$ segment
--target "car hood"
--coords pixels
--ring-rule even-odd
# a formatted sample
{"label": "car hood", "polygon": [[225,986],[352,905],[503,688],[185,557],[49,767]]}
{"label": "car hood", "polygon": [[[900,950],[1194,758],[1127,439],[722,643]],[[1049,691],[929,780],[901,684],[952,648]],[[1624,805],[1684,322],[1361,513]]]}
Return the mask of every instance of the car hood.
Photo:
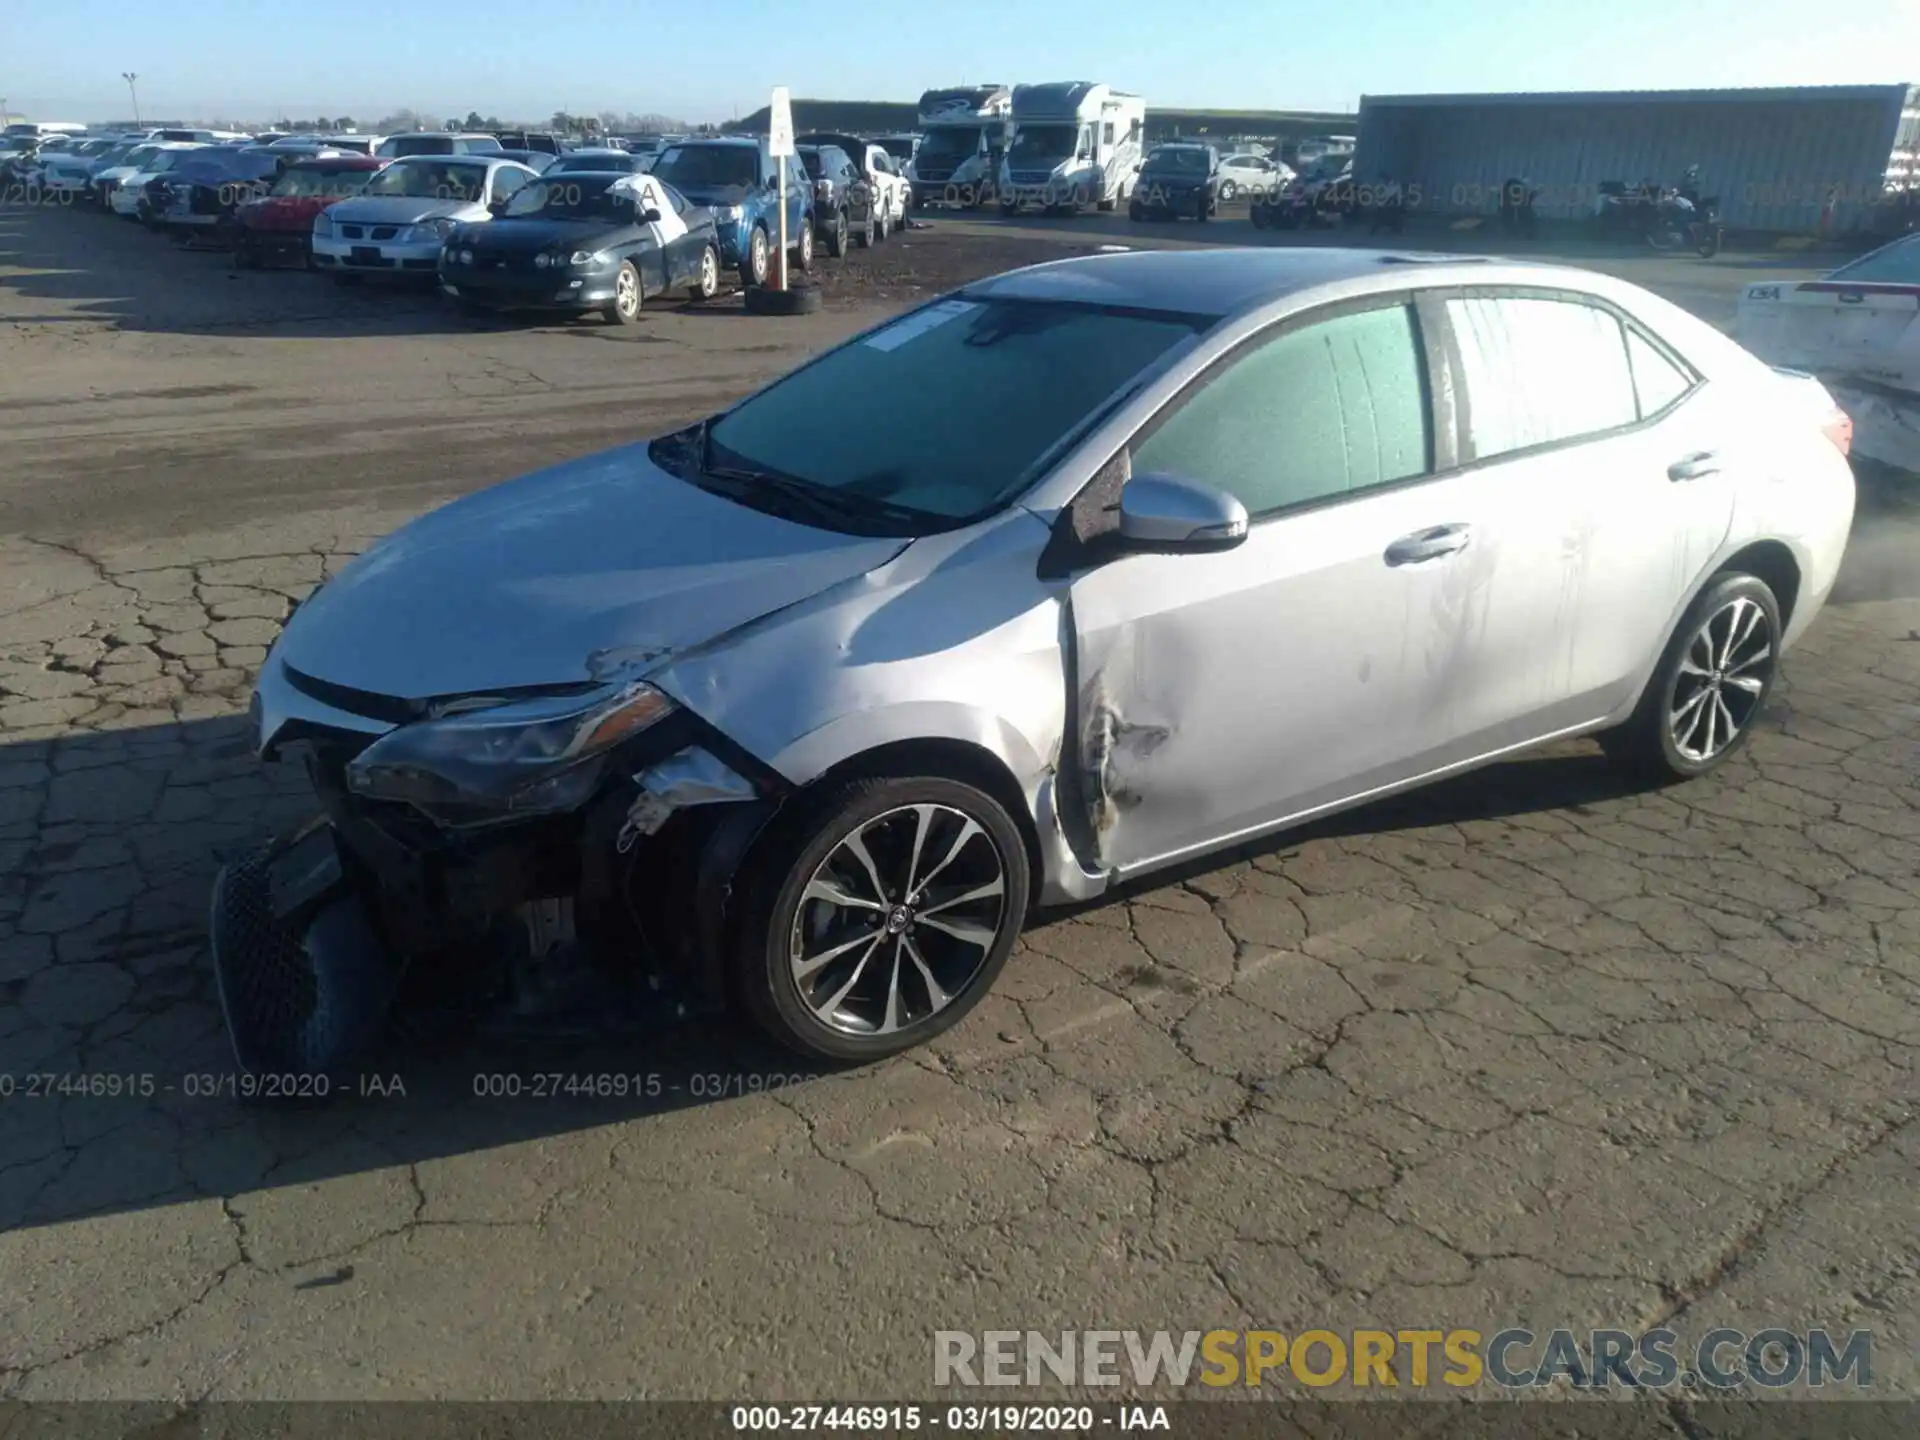
{"label": "car hood", "polygon": [[754,187],[742,185],[716,185],[712,186],[677,187],[689,202],[703,206],[718,208],[725,208],[745,203],[755,191]]}
{"label": "car hood", "polygon": [[281,662],[320,680],[384,696],[416,700],[509,688],[561,685],[600,678],[616,666],[637,671],[884,564],[906,547],[907,540],[840,535],[754,511],[675,478],[653,464],[644,442],[563,464],[463,498],[396,531],[352,562],[295,610],[275,648]]}
{"label": "car hood", "polygon": [[362,196],[341,201],[329,208],[328,213],[335,222],[363,224],[408,224],[442,218],[477,219],[487,216],[486,208],[476,201],[455,199],[443,200],[427,197],[385,196]]}
{"label": "car hood", "polygon": [[473,235],[473,244],[489,253],[515,256],[532,254],[558,245],[587,243],[622,232],[629,228],[602,220],[560,220],[528,217],[523,219],[509,218],[494,219]]}

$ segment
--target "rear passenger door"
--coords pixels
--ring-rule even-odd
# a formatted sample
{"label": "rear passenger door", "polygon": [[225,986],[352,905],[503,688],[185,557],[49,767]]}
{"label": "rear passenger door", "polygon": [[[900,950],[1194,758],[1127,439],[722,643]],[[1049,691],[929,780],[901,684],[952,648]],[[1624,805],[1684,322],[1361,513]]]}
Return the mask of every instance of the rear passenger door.
{"label": "rear passenger door", "polygon": [[1701,454],[1695,418],[1683,415],[1698,378],[1603,302],[1573,292],[1506,288],[1427,292],[1421,309],[1443,352],[1438,448],[1456,472],[1450,486],[1476,518],[1471,545],[1450,572],[1441,596],[1448,644],[1429,658],[1439,681],[1432,718],[1449,738],[1445,764],[1471,759],[1598,720],[1629,697],[1664,636],[1666,622],[1730,527],[1732,489]]}

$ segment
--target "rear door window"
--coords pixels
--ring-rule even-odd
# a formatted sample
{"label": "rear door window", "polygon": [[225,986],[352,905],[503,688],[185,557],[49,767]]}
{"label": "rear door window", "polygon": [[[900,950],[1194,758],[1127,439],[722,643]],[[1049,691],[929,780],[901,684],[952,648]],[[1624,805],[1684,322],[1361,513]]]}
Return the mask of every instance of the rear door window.
{"label": "rear door window", "polygon": [[1637,397],[1640,417],[1644,419],[1664,411],[1688,392],[1694,384],[1693,377],[1677,365],[1640,333],[1630,328],[1627,332],[1628,355]]}
{"label": "rear door window", "polygon": [[1562,297],[1468,296],[1444,301],[1451,363],[1462,383],[1457,400],[1462,462],[1469,463],[1539,446],[1574,440],[1636,422],[1641,415],[1622,325],[1610,311]]}

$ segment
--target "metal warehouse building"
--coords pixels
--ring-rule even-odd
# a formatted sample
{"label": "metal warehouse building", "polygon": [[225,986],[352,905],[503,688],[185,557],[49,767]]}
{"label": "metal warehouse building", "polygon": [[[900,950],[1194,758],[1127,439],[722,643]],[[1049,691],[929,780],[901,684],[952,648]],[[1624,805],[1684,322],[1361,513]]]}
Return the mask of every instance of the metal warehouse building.
{"label": "metal warehouse building", "polygon": [[1498,209],[1498,188],[1510,177],[1528,177],[1539,191],[1538,210],[1543,217],[1572,218],[1592,213],[1601,182],[1652,179],[1675,185],[1688,165],[1700,165],[1704,193],[1720,196],[1722,220],[1731,228],[1800,232],[1816,230],[1830,198],[1834,208],[1826,223],[1836,231],[1869,228],[1886,187],[1920,183],[1920,86],[1889,85],[1678,91],[1453,95],[1367,96],[1361,100],[1354,174],[1360,184],[1383,178],[1420,186],[1419,208],[1453,214],[1486,214]]}

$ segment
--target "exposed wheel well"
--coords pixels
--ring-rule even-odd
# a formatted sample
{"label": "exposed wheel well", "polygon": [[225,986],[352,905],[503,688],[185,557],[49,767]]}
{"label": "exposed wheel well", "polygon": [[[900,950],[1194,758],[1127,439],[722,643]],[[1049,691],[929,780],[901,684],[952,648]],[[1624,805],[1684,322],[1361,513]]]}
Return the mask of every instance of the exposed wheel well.
{"label": "exposed wheel well", "polygon": [[1033,880],[1032,891],[1037,895],[1041,887],[1042,861],[1038,836],[1027,799],[1014,776],[1000,759],[982,746],[956,739],[926,738],[892,742],[861,753],[839,763],[809,785],[809,789],[856,778],[927,776],[951,779],[972,785],[993,797],[1009,814],[1022,835]]}
{"label": "exposed wheel well", "polygon": [[1801,570],[1790,549],[1780,541],[1766,540],[1749,545],[1728,558],[1720,569],[1719,574],[1736,572],[1750,574],[1766,583],[1773,592],[1779,607],[1783,627],[1791,621],[1802,582]]}

